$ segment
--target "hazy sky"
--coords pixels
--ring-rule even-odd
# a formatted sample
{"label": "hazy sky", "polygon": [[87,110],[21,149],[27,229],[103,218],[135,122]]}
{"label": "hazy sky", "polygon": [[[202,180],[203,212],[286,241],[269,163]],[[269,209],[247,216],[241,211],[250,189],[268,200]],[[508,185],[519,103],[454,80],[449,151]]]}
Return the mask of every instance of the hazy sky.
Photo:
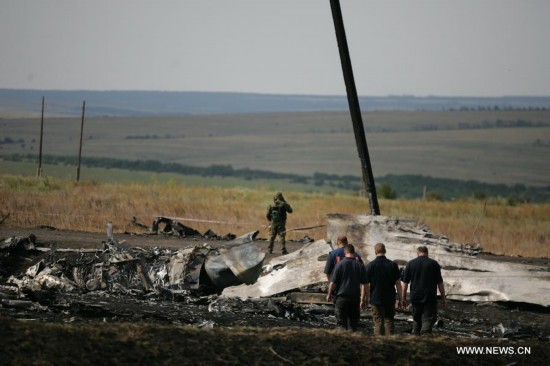
{"label": "hazy sky", "polygon": [[[81,1],[77,0],[0,0],[0,88],[119,90],[222,91],[306,94],[345,94],[345,90],[331,14],[329,0],[176,0],[172,1],[110,0]],[[403,94],[452,96],[550,95],[550,0],[341,0],[342,8],[357,88],[360,95],[376,95]]]}

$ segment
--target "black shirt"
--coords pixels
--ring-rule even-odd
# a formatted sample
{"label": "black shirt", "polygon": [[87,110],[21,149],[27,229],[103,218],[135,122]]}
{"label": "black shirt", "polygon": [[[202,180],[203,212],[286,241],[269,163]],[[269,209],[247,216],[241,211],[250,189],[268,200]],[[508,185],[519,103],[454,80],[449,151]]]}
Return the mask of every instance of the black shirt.
{"label": "black shirt", "polygon": [[394,304],[396,297],[395,284],[401,275],[397,264],[383,256],[375,256],[377,257],[366,266],[367,280],[370,284],[370,303],[374,305],[385,305]]}
{"label": "black shirt", "polygon": [[434,304],[437,300],[437,285],[443,281],[441,274],[441,269],[438,262],[426,256],[418,256],[418,257],[408,262],[404,271],[402,281],[406,283],[411,283],[411,303],[416,304]]}
{"label": "black shirt", "polygon": [[[341,261],[345,256],[344,248],[342,247],[341,247],[329,252],[329,256],[326,262],[324,270],[324,273],[328,275],[332,275],[332,273],[337,263]],[[359,262],[363,263],[363,261],[360,255],[356,253],[355,252],[354,257]]]}
{"label": "black shirt", "polygon": [[366,272],[364,264],[358,261],[354,258],[345,257],[343,260],[337,263],[332,274],[331,281],[337,285],[337,290],[334,296],[336,297],[340,296],[360,299],[360,284],[367,284]]}

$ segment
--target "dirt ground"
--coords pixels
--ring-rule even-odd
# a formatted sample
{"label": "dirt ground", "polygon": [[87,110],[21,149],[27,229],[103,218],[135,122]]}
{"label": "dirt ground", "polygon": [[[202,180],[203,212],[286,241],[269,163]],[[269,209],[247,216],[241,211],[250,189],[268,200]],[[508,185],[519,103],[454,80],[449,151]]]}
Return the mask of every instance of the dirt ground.
{"label": "dirt ground", "polygon": [[[450,302],[439,311],[439,321],[432,338],[420,339],[409,334],[412,327],[410,314],[402,311],[396,315],[396,335],[383,342],[372,335],[372,321],[369,310],[363,311],[359,330],[356,334],[336,332],[333,306],[320,304],[298,304],[285,300],[282,296],[252,301],[222,298],[215,294],[204,296],[191,296],[187,294],[130,292],[117,294],[91,291],[84,293],[34,293],[28,302],[18,306],[4,293],[0,310],[0,353],[3,364],[72,364],[81,363],[116,364],[164,364],[176,362],[190,364],[361,364],[374,362],[378,364],[457,364],[451,360],[466,364],[539,364],[550,356],[550,309],[526,304]],[[37,246],[80,249],[100,249],[107,238],[105,233],[68,232],[46,228],[18,229],[0,227],[0,239],[35,234]],[[114,233],[117,240],[130,246],[146,249],[157,247],[176,249],[193,247],[197,244],[208,243],[213,246],[224,244],[219,239],[181,238],[159,235],[138,235]],[[511,355],[458,356],[455,346],[480,345],[486,347],[533,347],[530,355]],[[291,251],[299,249],[305,243],[289,242],[286,247]],[[39,260],[43,253],[26,259],[26,267]],[[258,239],[257,244],[263,252],[267,251],[267,241]],[[548,260],[503,258],[541,263]],[[267,254],[266,261],[281,254],[279,249],[273,254]],[[353,351],[345,356],[339,356],[346,347]],[[310,291],[324,291],[322,285]],[[70,348],[61,345],[69,339]],[[55,352],[56,346],[64,350],[60,353]],[[6,280],[0,277],[0,285]]]}

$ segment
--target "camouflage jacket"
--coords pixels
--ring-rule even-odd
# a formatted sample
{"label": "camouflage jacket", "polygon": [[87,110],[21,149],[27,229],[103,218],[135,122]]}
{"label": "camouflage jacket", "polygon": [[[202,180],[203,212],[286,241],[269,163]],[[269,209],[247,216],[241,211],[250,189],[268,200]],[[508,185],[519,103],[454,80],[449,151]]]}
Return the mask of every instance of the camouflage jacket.
{"label": "camouflage jacket", "polygon": [[286,223],[287,213],[292,213],[293,211],[291,207],[287,202],[283,201],[276,200],[273,204],[268,207],[266,216],[267,220],[268,220],[274,223]]}

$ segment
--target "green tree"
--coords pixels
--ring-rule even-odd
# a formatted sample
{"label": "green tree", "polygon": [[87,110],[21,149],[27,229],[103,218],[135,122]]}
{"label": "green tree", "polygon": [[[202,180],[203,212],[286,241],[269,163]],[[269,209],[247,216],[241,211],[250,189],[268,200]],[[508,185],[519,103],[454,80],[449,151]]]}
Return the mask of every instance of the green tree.
{"label": "green tree", "polygon": [[439,192],[433,191],[428,191],[426,194],[426,200],[429,201],[443,201],[443,197]]}
{"label": "green tree", "polygon": [[378,194],[381,198],[388,199],[396,199],[398,195],[397,192],[389,183],[385,182],[386,183],[382,183],[378,189]]}

